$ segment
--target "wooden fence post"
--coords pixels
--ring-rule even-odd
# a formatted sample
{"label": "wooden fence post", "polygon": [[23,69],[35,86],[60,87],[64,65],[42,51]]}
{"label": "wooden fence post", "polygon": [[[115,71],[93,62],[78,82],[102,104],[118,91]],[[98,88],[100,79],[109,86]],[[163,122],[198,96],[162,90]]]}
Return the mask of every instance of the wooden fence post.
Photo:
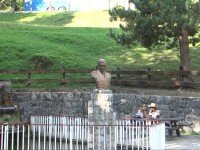
{"label": "wooden fence post", "polygon": [[30,87],[32,80],[31,82],[32,78],[32,73],[31,68],[29,68],[28,75],[28,84]]}
{"label": "wooden fence post", "polygon": [[150,71],[151,73],[151,68],[148,67],[148,81],[151,81],[152,79],[151,74]]}
{"label": "wooden fence post", "polygon": [[[121,68],[117,67],[117,80],[120,80],[120,69]],[[120,85],[120,82],[117,82],[118,85]]]}
{"label": "wooden fence post", "polygon": [[63,65],[63,73],[62,71],[63,79],[63,84],[67,83],[66,82],[66,69]]}

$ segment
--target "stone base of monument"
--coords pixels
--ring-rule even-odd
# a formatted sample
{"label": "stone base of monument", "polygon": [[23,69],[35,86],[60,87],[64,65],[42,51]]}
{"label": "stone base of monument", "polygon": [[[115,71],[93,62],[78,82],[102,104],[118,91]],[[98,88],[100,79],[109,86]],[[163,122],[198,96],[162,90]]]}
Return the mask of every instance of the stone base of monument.
{"label": "stone base of monument", "polygon": [[17,104],[13,101],[10,94],[11,92],[11,81],[0,81],[0,122],[3,123],[20,123],[20,120],[18,108]]}
{"label": "stone base of monument", "polygon": [[[113,95],[111,90],[97,90],[97,89],[92,92],[92,96],[90,100],[88,102],[88,115],[89,135],[89,139],[88,144],[89,149],[111,149],[109,148],[114,149],[114,145],[112,146],[109,144],[114,142],[108,141],[114,139],[114,131],[109,128],[110,124],[111,125],[113,125],[116,118],[116,116],[114,112],[113,111]],[[105,126],[108,125],[109,125],[109,126]]]}

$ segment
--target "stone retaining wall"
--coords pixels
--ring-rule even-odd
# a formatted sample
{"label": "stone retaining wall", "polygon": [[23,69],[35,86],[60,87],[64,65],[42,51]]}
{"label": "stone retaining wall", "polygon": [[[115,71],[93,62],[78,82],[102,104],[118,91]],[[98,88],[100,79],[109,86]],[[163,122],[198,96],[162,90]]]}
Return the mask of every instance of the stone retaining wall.
{"label": "stone retaining wall", "polygon": [[[175,96],[165,96],[136,94],[120,93],[113,93],[113,110],[117,113],[117,117],[122,117],[125,115],[130,115],[136,113],[139,106],[141,103],[149,104],[153,102],[157,103],[158,108],[161,112],[161,117],[183,117],[186,121],[195,125],[195,130],[199,132],[200,130],[200,97]],[[14,102],[15,101],[18,103],[20,108],[20,112],[25,115],[30,116],[31,114],[36,115],[56,115],[61,114],[76,116],[83,116],[87,117],[88,104],[88,100],[91,99],[91,92],[12,92],[11,94]]]}

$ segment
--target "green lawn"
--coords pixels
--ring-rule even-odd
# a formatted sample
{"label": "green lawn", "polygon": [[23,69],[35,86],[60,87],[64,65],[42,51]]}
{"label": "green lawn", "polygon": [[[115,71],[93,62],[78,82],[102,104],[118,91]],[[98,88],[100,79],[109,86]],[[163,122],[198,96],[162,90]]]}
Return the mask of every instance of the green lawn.
{"label": "green lawn", "polygon": [[[107,11],[84,11],[82,12],[67,12],[57,13],[53,12],[33,13],[0,13],[0,68],[58,68],[62,68],[63,65],[67,68],[93,68],[96,66],[98,58],[106,58],[108,69],[115,69],[118,67],[125,69],[146,69],[148,66],[155,70],[179,70],[179,49],[167,49],[159,48],[151,50],[151,51],[141,47],[140,45],[134,47],[130,49],[125,46],[118,45],[115,41],[108,36],[109,28],[114,28],[117,32],[119,22],[115,22],[113,23],[109,22],[109,16]],[[200,58],[199,51],[200,46],[198,45],[195,47],[191,47],[191,56],[192,70],[199,70],[199,62]],[[38,62],[45,62],[42,64],[38,64]]]}

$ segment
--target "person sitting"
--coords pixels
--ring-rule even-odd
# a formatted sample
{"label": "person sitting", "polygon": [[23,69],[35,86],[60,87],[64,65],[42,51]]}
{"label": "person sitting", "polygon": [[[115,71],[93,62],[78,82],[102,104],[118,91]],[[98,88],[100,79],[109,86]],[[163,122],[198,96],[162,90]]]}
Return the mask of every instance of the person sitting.
{"label": "person sitting", "polygon": [[147,116],[146,109],[146,105],[144,104],[142,104],[138,110],[138,111],[134,116],[134,118],[146,118]]}
{"label": "person sitting", "polygon": [[157,108],[156,104],[154,103],[152,103],[149,105],[148,106],[150,109],[148,116],[150,118],[159,118],[160,116],[160,112]]}

